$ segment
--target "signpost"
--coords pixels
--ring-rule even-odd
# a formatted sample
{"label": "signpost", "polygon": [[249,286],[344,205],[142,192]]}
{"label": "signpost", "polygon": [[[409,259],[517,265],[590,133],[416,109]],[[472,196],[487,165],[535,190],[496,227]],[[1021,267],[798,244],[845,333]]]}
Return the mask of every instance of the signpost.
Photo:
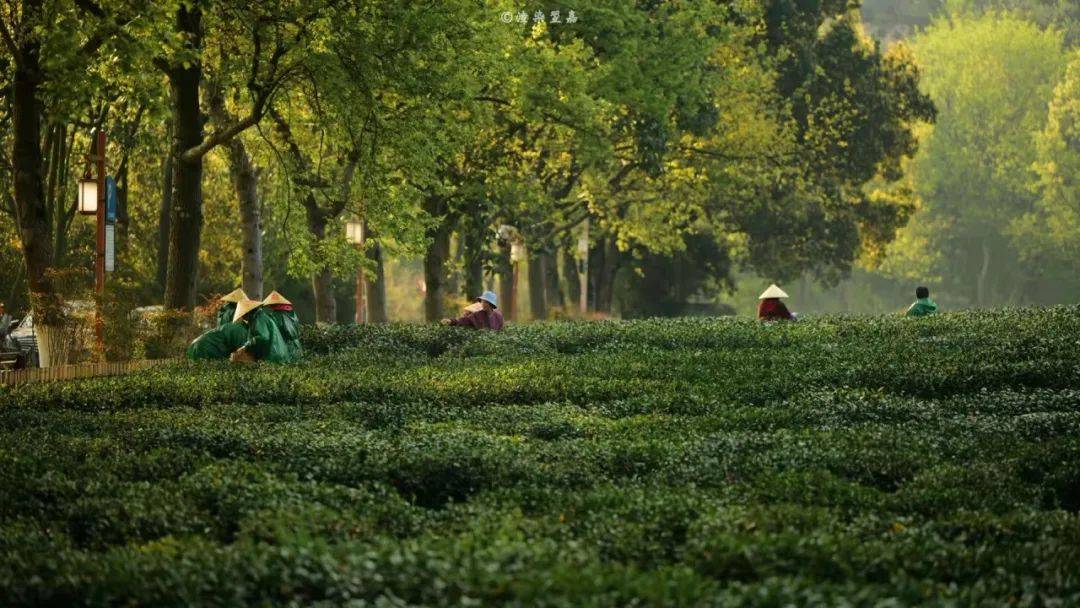
{"label": "signpost", "polygon": [[106,272],[114,272],[115,268],[115,224],[106,224],[105,229],[105,248],[104,263]]}

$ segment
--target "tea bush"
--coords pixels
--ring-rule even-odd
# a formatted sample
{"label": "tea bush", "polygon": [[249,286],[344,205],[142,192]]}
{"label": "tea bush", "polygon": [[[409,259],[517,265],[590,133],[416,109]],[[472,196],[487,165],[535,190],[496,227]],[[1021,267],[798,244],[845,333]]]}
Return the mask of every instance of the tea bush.
{"label": "tea bush", "polygon": [[307,359],[291,366],[176,363],[127,376],[0,389],[0,597],[5,605],[436,605],[459,604],[578,605],[1077,605],[1080,594],[1080,307],[950,313],[923,319],[826,317],[776,326],[729,318],[551,323],[511,327],[499,334],[435,326],[304,327]]}

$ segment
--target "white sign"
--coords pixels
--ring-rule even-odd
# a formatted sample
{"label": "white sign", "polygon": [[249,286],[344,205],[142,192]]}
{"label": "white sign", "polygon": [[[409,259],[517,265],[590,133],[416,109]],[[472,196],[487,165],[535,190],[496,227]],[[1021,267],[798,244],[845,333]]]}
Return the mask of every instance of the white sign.
{"label": "white sign", "polygon": [[[569,10],[564,13],[560,8],[546,13],[542,10],[537,10],[531,14],[531,21],[534,23],[550,23],[559,24],[563,23],[574,24],[579,20],[579,15],[573,10]],[[529,12],[525,10],[513,11],[508,10],[501,13],[500,18],[503,23],[510,23],[527,24],[530,20],[530,16]]]}
{"label": "white sign", "polygon": [[113,272],[115,265],[115,226],[110,224],[105,224],[105,272]]}

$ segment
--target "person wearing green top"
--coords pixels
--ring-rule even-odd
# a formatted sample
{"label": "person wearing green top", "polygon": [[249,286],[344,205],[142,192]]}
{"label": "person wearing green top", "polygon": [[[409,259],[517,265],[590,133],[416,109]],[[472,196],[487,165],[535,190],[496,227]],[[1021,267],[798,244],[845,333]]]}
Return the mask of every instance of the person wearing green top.
{"label": "person wearing green top", "polygon": [[248,330],[240,324],[229,322],[216,328],[209,330],[194,340],[186,350],[186,354],[189,359],[194,361],[201,360],[221,360],[228,359],[231,354],[243,346],[248,337]]}
{"label": "person wearing green top", "polygon": [[906,316],[913,317],[919,317],[933,314],[938,311],[938,305],[930,298],[928,288],[920,285],[916,290],[916,296],[917,300],[906,310]]}
{"label": "person wearing green top", "polygon": [[290,301],[276,291],[272,291],[263,302],[263,306],[275,323],[285,341],[291,361],[295,361],[301,358],[302,352],[299,329],[299,322]]}
{"label": "person wearing green top", "polygon": [[242,354],[251,355],[256,361],[266,361],[274,363],[282,363],[291,361],[290,353],[284,339],[270,315],[262,306],[262,302],[251,300],[244,300],[237,305],[234,321],[243,323],[247,330],[247,338],[238,352]]}
{"label": "person wearing green top", "polygon": [[249,299],[245,292],[240,287],[220,299],[220,305],[217,312],[217,326],[219,327],[232,322],[237,307],[237,303]]}

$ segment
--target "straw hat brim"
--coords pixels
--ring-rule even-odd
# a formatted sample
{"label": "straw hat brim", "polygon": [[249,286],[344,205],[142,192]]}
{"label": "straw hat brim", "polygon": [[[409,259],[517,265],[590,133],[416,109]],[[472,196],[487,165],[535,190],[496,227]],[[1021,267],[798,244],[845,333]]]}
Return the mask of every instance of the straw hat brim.
{"label": "straw hat brim", "polygon": [[291,305],[291,302],[275,290],[270,293],[262,302],[264,305],[268,305],[283,304]]}
{"label": "straw hat brim", "polygon": [[240,288],[238,288],[226,295],[221,297],[221,301],[225,302],[229,302],[236,303],[249,299],[245,292]]}
{"label": "straw hat brim", "polygon": [[784,298],[789,298],[788,294],[781,289],[776,285],[772,283],[759,297],[759,299]]}
{"label": "straw hat brim", "polygon": [[247,299],[238,303],[236,310],[233,316],[233,322],[237,322],[247,314],[253,310],[262,306],[262,302],[254,300]]}

